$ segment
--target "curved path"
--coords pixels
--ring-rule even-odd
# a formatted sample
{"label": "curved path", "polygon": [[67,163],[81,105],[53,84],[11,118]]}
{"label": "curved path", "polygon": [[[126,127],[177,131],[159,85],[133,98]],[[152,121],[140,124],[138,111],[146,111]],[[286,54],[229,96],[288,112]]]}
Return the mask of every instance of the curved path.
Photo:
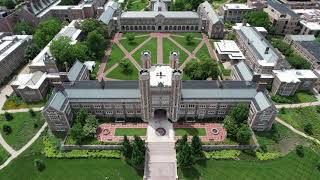
{"label": "curved path", "polygon": [[45,122],[38,132],[37,132],[33,138],[29,140],[27,144],[25,145],[20,149],[18,151],[12,152],[11,156],[0,166],[0,170],[1,170],[7,166],[10,162],[16,158],[22,153],[36,141],[44,130],[45,130],[47,126],[47,122]]}
{"label": "curved path", "polygon": [[314,102],[301,103],[295,104],[283,104],[275,105],[277,109],[284,108],[298,108],[303,107],[316,106],[320,105],[320,101],[318,101]]}

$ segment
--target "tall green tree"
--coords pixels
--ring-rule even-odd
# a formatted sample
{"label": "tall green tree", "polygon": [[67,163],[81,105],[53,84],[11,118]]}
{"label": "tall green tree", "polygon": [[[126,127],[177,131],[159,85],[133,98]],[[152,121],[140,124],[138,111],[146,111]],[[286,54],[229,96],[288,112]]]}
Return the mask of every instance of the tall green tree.
{"label": "tall green tree", "polygon": [[231,116],[227,115],[224,119],[224,128],[225,128],[227,132],[227,136],[232,139],[236,139],[237,132],[238,130],[238,126],[234,119]]}
{"label": "tall green tree", "polygon": [[239,142],[241,144],[248,144],[250,140],[251,136],[251,132],[250,129],[247,124],[242,124],[237,133],[237,142]]}
{"label": "tall green tree", "polygon": [[31,61],[32,60],[40,53],[40,49],[33,43],[29,45],[28,45],[25,50],[24,55],[24,56],[27,61]]}
{"label": "tall green tree", "polygon": [[60,21],[56,19],[52,18],[53,19],[50,19],[40,22],[33,36],[33,39],[35,43],[38,47],[42,49],[43,48],[47,45],[60,30],[62,27]]}
{"label": "tall green tree", "polygon": [[230,113],[231,117],[233,117],[234,120],[239,124],[243,123],[248,119],[249,107],[245,104],[240,104],[236,105],[236,106],[232,108]]}
{"label": "tall green tree", "polygon": [[34,27],[32,26],[33,25],[27,22],[22,20],[22,21],[17,22],[16,25],[15,25],[13,30],[15,34],[23,34],[32,35],[34,32]]}
{"label": "tall green tree", "polygon": [[134,140],[132,144],[132,151],[131,162],[134,167],[138,169],[142,169],[144,164],[145,158],[145,150],[146,150],[145,146],[145,142],[139,137],[138,136],[134,136]]}
{"label": "tall green tree", "polygon": [[219,73],[218,65],[217,65],[216,61],[213,61],[212,59],[204,57],[200,57],[201,60],[192,60],[192,61],[187,63],[186,67],[184,69],[184,73],[193,80],[205,80],[210,77],[210,78],[215,79],[218,77]]}
{"label": "tall green tree", "polygon": [[181,150],[185,143],[186,145],[187,141],[187,137],[186,133],[183,137],[182,135],[182,138],[177,140],[176,145],[176,150],[177,152],[181,151]]}
{"label": "tall green tree", "polygon": [[108,27],[104,24],[98,20],[96,19],[89,18],[82,21],[81,25],[81,29],[84,35],[87,36],[90,32],[95,31],[102,35],[106,38],[108,38]]}
{"label": "tall green tree", "polygon": [[84,135],[87,137],[93,138],[95,136],[97,127],[98,125],[98,121],[94,115],[91,114],[86,118],[85,123],[83,127]]}
{"label": "tall green tree", "polygon": [[132,73],[133,70],[130,63],[128,62],[130,61],[123,59],[125,60],[121,60],[119,66],[120,64],[120,68],[121,68],[123,73],[127,75]]}
{"label": "tall green tree", "polygon": [[202,143],[200,138],[198,137],[200,136],[195,135],[197,136],[193,136],[191,144],[192,149],[194,156],[198,157],[202,157],[203,153],[202,152]]}
{"label": "tall green tree", "polygon": [[265,28],[268,30],[272,29],[271,28],[271,23],[270,21],[267,13],[263,11],[253,11],[249,12],[244,15],[244,19],[252,26],[264,27]]}
{"label": "tall green tree", "polygon": [[194,161],[194,159],[191,146],[188,143],[184,143],[186,144],[182,145],[181,149],[177,154],[177,162],[180,167],[187,167],[193,165]]}
{"label": "tall green tree", "polygon": [[104,51],[106,47],[107,43],[103,35],[102,35],[96,31],[92,31],[91,33],[90,31],[87,37],[86,42],[88,48],[92,54],[96,59],[100,59],[104,54]]}
{"label": "tall green tree", "polygon": [[85,137],[85,132],[84,134],[83,128],[80,122],[75,122],[70,130],[70,135],[75,141],[76,139],[76,143],[79,144],[82,142]]}
{"label": "tall green tree", "polygon": [[50,45],[50,51],[55,59],[56,59],[56,63],[58,67],[61,71],[64,70],[66,70],[64,64],[66,62],[71,66],[75,60],[75,56],[73,53],[73,48],[71,44],[71,39],[68,37],[62,36],[57,39],[52,41],[52,42]]}
{"label": "tall green tree", "polygon": [[14,1],[12,0],[1,0],[0,3],[1,6],[4,6],[8,9],[14,9],[16,5]]}
{"label": "tall green tree", "polygon": [[121,152],[123,156],[124,156],[126,160],[130,160],[132,156],[132,146],[128,138],[126,137],[128,136],[124,136],[124,139],[122,143]]}
{"label": "tall green tree", "polygon": [[89,115],[89,112],[84,108],[79,108],[81,109],[77,112],[76,117],[76,122],[80,122],[82,126],[83,125],[84,125],[86,120]]}

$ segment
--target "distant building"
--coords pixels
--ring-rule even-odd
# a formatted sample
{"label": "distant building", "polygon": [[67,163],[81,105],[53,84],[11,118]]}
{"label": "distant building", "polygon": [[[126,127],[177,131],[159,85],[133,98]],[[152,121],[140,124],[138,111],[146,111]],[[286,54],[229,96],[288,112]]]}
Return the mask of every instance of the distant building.
{"label": "distant building", "polygon": [[117,12],[120,8],[120,4],[117,4],[119,3],[113,1],[109,1],[104,7],[104,11],[99,18],[100,22],[101,21],[108,26],[108,34],[109,36],[117,30],[117,19],[116,19],[118,15]]}
{"label": "distant building", "polygon": [[252,81],[253,77],[253,75],[250,69],[245,63],[244,61],[241,61],[232,67],[232,71],[231,76],[233,80],[250,81]]}
{"label": "distant building", "polygon": [[[266,37],[266,36],[268,33],[268,31],[263,27],[255,27],[256,30]],[[232,30],[235,31],[239,30],[242,25],[243,27],[245,22],[241,23],[236,23],[234,24],[236,25],[232,26]],[[245,26],[250,27],[250,24],[246,23]]]}
{"label": "distant building", "polygon": [[275,70],[273,71],[274,75],[274,77],[272,89],[271,93],[274,95],[277,94],[284,96],[290,96],[294,95],[297,90],[312,90],[313,87],[318,78],[315,73],[311,70],[303,70],[289,69],[287,70]]}
{"label": "distant building", "polygon": [[237,42],[241,50],[246,56],[245,62],[250,68],[254,74],[261,74],[261,80],[269,81],[273,78],[272,74],[272,70],[279,69],[286,67],[286,64],[284,60],[282,55],[266,40],[264,36],[260,33],[253,27],[242,26],[237,32],[236,30]]}
{"label": "distant building", "polygon": [[320,64],[320,43],[316,41],[314,35],[286,35],[284,39],[285,42],[289,44],[294,50],[296,52],[307,60],[312,64],[312,66],[314,69],[318,69]]}
{"label": "distant building", "polygon": [[253,11],[254,9],[245,4],[225,4],[219,8],[219,13],[223,16],[223,20],[226,21],[232,22],[233,23],[240,22],[243,20],[243,16],[247,13]]}
{"label": "distant building", "polygon": [[268,6],[264,10],[268,15],[276,34],[294,34],[299,29],[298,25],[299,19],[299,15],[290,9],[284,4],[282,4],[276,0],[268,0],[267,2]]}
{"label": "distant building", "polygon": [[214,42],[214,45],[216,53],[218,56],[219,60],[224,61],[231,61],[232,63],[236,63],[241,60],[245,60],[245,58],[235,41],[229,40],[219,40],[221,41]]}
{"label": "distant building", "polygon": [[18,68],[27,63],[25,58],[24,57],[24,52],[27,45],[31,43],[32,39],[32,35],[21,35],[5,36],[1,37],[0,38],[0,82],[2,82],[14,72]]}
{"label": "distant building", "polygon": [[320,8],[319,3],[317,0],[280,0],[278,1],[284,4],[290,8],[291,9],[309,9]]}
{"label": "distant building", "polygon": [[320,31],[320,26],[319,22],[320,16],[320,10],[318,9],[294,9],[292,10],[300,16],[300,23],[299,21],[300,30],[299,34],[304,35],[312,34],[316,36],[318,36],[318,35]]}

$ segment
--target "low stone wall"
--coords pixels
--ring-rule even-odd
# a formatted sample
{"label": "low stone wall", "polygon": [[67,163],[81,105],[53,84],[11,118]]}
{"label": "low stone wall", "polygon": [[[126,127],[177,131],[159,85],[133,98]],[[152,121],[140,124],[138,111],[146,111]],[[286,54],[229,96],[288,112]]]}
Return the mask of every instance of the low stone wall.
{"label": "low stone wall", "polygon": [[121,150],[119,149],[123,146],[121,145],[66,145],[62,144],[60,148],[63,151],[80,150]]}

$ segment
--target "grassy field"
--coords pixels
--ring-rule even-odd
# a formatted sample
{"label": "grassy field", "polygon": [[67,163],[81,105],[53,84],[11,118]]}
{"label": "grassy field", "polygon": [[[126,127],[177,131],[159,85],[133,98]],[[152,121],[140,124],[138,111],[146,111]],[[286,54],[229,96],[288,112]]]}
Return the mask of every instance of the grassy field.
{"label": "grassy field", "polygon": [[[148,0],[129,0],[127,7],[127,11],[140,11],[144,9],[148,6]],[[131,2],[131,6],[130,4]]]}
{"label": "grassy field", "polygon": [[[3,137],[9,145],[11,145],[14,149],[18,150],[28,142],[41,127],[43,125],[44,121],[44,120],[40,112],[36,112],[36,116],[32,117],[29,112],[22,112],[20,113],[16,113],[12,114],[14,118],[10,121],[6,121],[3,116],[2,114],[0,122],[1,132],[1,133]],[[11,126],[12,130],[12,131],[9,135],[5,135],[5,134],[2,129],[2,128],[4,124]],[[37,128],[33,127],[35,122],[37,122],[38,126]]]}
{"label": "grassy field", "polygon": [[106,70],[116,63],[120,61],[124,56],[123,52],[121,50],[116,44],[113,44],[111,53],[107,62],[106,66]]}
{"label": "grassy field", "polygon": [[119,66],[118,66],[107,75],[108,78],[123,80],[137,80],[138,78],[138,71],[132,63],[128,60],[130,64],[132,71],[131,73],[127,74],[123,73],[122,68]]}
{"label": "grassy field", "polygon": [[185,36],[189,35],[189,34],[193,36],[195,38],[201,38],[202,40],[202,34],[200,33],[193,33],[183,32],[181,33],[173,33],[174,35]]}
{"label": "grassy field", "polygon": [[146,40],[149,36],[144,36],[140,37],[135,37],[134,41],[131,43],[127,40],[129,39],[121,39],[120,42],[127,50],[129,52],[130,52],[135,48]]}
{"label": "grassy field", "polygon": [[115,136],[125,136],[123,135],[132,136],[136,135],[139,136],[146,136],[146,133],[147,129],[145,128],[116,128],[115,132]]}
{"label": "grassy field", "polygon": [[189,136],[193,136],[196,135],[201,136],[205,136],[206,134],[206,130],[203,128],[176,128],[174,129],[175,133],[175,136],[182,136],[186,134]]}
{"label": "grassy field", "polygon": [[137,51],[133,54],[133,58],[141,65],[142,65],[141,56],[142,51],[147,50],[151,52],[151,62],[152,64],[156,64],[157,62],[157,39],[155,38],[153,38],[149,41]]}
{"label": "grassy field", "polygon": [[288,123],[293,126],[293,127],[302,131],[304,131],[304,125],[308,122],[312,124],[312,128],[313,128],[311,136],[316,137],[314,138],[320,139],[320,115],[317,111],[317,107],[305,107],[303,108],[296,108],[280,110],[279,114],[278,115],[280,118]]}
{"label": "grassy field", "polygon": [[317,170],[315,166],[317,161],[319,160],[319,155],[309,149],[305,149],[305,156],[302,158],[297,156],[295,152],[291,152],[286,156],[282,158],[274,160],[268,161],[246,160],[241,160],[237,161],[233,160],[212,160],[204,161],[199,163],[195,166],[190,168],[182,169],[178,169],[178,173],[179,179],[202,179],[207,180],[211,179],[232,180],[286,180],[297,180],[302,179],[315,180],[320,178],[320,171]]}
{"label": "grassy field", "polygon": [[169,56],[171,51],[178,51],[180,53],[179,62],[180,65],[187,59],[188,55],[182,50],[178,47],[172,42],[169,39],[165,38],[163,40],[163,63],[165,64],[169,64]]}
{"label": "grassy field", "polygon": [[207,58],[211,59],[207,46],[204,44],[199,50],[196,55],[196,57],[197,57],[201,60],[203,58]]}
{"label": "grassy field", "polygon": [[[7,166],[7,167],[0,171],[0,179],[7,180],[20,180],[24,179],[33,180],[58,180],[85,180],[87,179],[94,180],[111,179],[109,180],[118,179],[128,179],[137,180],[142,178],[141,174],[137,173],[134,169],[127,165],[124,161],[117,159],[49,159],[40,154],[43,148],[42,139],[43,138],[39,138],[34,144],[21,155]],[[34,166],[33,161],[38,158],[43,160],[46,167],[44,171],[38,172]]]}
{"label": "grassy field", "polygon": [[193,39],[194,44],[193,42],[193,44],[188,44],[185,37],[170,36],[173,38],[171,39],[173,39],[181,45],[191,53],[193,52],[193,51],[197,46],[200,42],[202,40],[197,39]]}
{"label": "grassy field", "polygon": [[2,109],[4,110],[15,109],[31,108],[34,107],[41,107],[45,105],[46,101],[47,100],[43,100],[38,102],[28,103],[24,101],[23,100],[21,97],[15,95],[11,95],[5,102]]}
{"label": "grassy field", "polygon": [[286,104],[293,103],[298,103],[313,102],[317,101],[317,99],[311,92],[303,91],[298,91],[292,96],[284,96],[276,95],[272,97],[272,100],[277,103],[282,103]]}
{"label": "grassy field", "polygon": [[1,144],[0,147],[0,164],[1,164],[6,161],[6,160],[9,156],[9,154],[2,146]]}

